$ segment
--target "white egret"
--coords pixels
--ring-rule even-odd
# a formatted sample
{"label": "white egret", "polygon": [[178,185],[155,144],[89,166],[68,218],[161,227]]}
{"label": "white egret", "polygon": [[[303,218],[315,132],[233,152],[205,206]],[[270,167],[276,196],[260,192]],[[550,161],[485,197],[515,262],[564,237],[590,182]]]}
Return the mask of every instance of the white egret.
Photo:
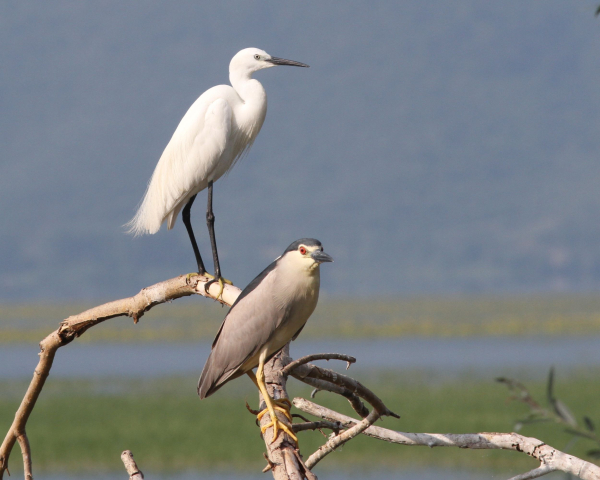
{"label": "white egret", "polygon": [[158,162],[136,215],[127,225],[131,234],[138,235],[156,233],[165,221],[169,230],[173,228],[180,211],[194,250],[199,274],[208,275],[201,257],[190,222],[190,209],[198,193],[208,187],[208,203],[206,216],[213,256],[215,272],[214,278],[206,284],[206,289],[213,281],[219,281],[222,289],[224,280],[221,275],[214,230],[214,216],[212,207],[213,183],[229,170],[251,147],[263,124],[267,109],[267,95],[260,82],[252,78],[252,74],[259,70],[280,65],[309,67],[305,64],[272,56],[262,50],[254,48],[246,48],[237,53],[232,59],[229,66],[230,85],[218,85],[204,92],[192,105],[183,117]]}

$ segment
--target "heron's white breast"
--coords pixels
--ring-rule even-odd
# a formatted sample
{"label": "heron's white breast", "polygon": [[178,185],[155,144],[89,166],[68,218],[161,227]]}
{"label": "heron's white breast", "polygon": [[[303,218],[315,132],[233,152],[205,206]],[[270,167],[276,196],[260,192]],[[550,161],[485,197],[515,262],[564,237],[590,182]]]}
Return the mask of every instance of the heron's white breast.
{"label": "heron's white breast", "polygon": [[320,281],[319,268],[313,271],[291,272],[285,272],[287,266],[279,264],[281,269],[277,272],[276,285],[273,292],[274,299],[278,306],[286,311],[284,318],[269,341],[267,347],[269,355],[277,351],[290,341],[295,334],[302,328],[315,309],[318,301]]}

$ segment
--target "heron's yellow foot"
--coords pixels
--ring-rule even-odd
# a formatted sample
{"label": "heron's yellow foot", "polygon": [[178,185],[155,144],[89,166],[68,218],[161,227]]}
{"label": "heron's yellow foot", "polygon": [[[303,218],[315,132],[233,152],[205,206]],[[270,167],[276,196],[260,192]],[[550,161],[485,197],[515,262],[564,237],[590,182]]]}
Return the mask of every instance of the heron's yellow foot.
{"label": "heron's yellow foot", "polygon": [[283,398],[279,399],[271,399],[273,404],[274,408],[284,413],[288,419],[292,422],[292,417],[290,412],[292,404],[290,400],[286,398]]}
{"label": "heron's yellow foot", "polygon": [[[274,410],[280,411],[282,413],[290,420],[291,423],[292,419],[289,407],[287,408],[283,406],[279,405],[273,405]],[[269,412],[268,408],[263,409],[265,410],[260,411],[257,415],[258,420],[260,421],[265,414]]]}
{"label": "heron's yellow foot", "polygon": [[[271,443],[276,439],[278,435],[278,431],[281,430],[288,434],[292,438],[298,447],[298,441],[297,437],[289,426],[281,421],[275,414],[274,412],[270,412],[267,407],[256,416],[260,420],[267,413],[269,413],[271,420],[269,423],[261,427],[261,432],[263,435],[268,428],[273,427],[273,435]],[[289,415],[289,412],[283,408],[278,406],[273,405],[273,408]]]}
{"label": "heron's yellow foot", "polygon": [[[208,293],[209,288],[212,283],[218,282],[220,287],[219,293],[216,297],[215,296],[216,300],[222,299],[222,294],[224,290],[224,284],[233,285],[233,283],[229,280],[222,277],[216,278],[214,276],[210,275],[211,278],[212,276],[212,280],[211,280],[205,284],[205,292]],[[209,274],[204,274],[207,275]]]}

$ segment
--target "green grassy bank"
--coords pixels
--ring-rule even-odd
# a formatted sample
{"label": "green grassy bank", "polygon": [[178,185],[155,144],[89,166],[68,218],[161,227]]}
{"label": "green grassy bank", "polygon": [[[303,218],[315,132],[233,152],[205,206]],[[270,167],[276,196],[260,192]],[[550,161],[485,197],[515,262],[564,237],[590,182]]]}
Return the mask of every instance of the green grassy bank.
{"label": "green grassy bank", "polygon": [[[303,338],[330,336],[350,338],[405,336],[443,336],[528,335],[600,335],[600,295],[541,295],[517,297],[424,297],[365,299],[323,299],[302,333]],[[155,307],[143,317],[138,325],[134,325],[130,318],[122,317],[111,320],[88,331],[79,341],[171,341],[176,342],[212,339],[227,311],[215,302],[195,296]],[[37,342],[58,327],[59,322],[92,306],[80,304],[30,305],[0,305],[0,343]]]}
{"label": "green grassy bank", "polygon": [[[248,378],[240,379],[208,399],[199,401],[195,394],[195,378],[174,378],[148,381],[104,380],[95,382],[54,380],[50,379],[27,426],[36,471],[121,471],[120,451],[131,448],[143,469],[165,471],[233,468],[242,470],[262,468],[264,447],[253,417],[245,410],[244,399],[256,408],[257,396]],[[507,401],[508,393],[505,387],[493,381],[472,381],[467,378],[432,382],[417,373],[399,376],[391,373],[359,379],[374,389],[390,408],[402,416],[401,420],[385,419],[380,426],[404,431],[445,433],[450,432],[513,431],[515,420],[526,415],[527,408],[519,403]],[[354,468],[375,464],[380,467],[405,468],[420,467],[526,471],[536,463],[521,453],[497,451],[471,451],[447,448],[402,447],[363,437],[354,440],[324,460],[321,468],[333,467]],[[583,373],[557,380],[556,393],[574,412],[580,421],[583,413],[600,425],[600,383],[596,371]],[[524,426],[520,433],[538,438],[558,448],[582,457],[592,445],[581,440],[574,443],[558,424]],[[2,382],[0,386],[0,430],[7,431],[26,386],[24,382]],[[302,453],[308,455],[326,440],[317,432],[299,433]],[[321,391],[314,400],[348,414],[353,414],[346,401]],[[292,380],[289,386],[291,395],[308,397],[311,389]],[[21,466],[20,453],[17,446],[11,460],[11,471],[18,479]],[[543,402],[545,385],[541,378],[528,385]]]}

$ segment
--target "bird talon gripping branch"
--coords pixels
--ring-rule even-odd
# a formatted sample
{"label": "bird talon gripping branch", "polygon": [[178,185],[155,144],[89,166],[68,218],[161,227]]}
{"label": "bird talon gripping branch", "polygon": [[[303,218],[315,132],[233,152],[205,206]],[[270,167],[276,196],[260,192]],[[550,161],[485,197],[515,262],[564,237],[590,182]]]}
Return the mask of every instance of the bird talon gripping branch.
{"label": "bird talon gripping branch", "polygon": [[221,277],[217,279],[211,276],[213,278],[208,282],[206,283],[204,287],[207,294],[209,294],[209,290],[211,285],[216,282],[218,282],[219,286],[219,292],[215,297],[216,300],[223,299],[222,296],[224,289],[224,284],[232,285],[234,284],[230,281]]}
{"label": "bird talon gripping branch", "polygon": [[[273,405],[274,410],[280,411],[282,413],[292,422],[292,417],[289,408],[287,408],[277,405]],[[263,416],[267,413],[269,413],[269,409],[265,407],[265,409],[257,413],[256,415],[259,421],[261,420]]]}
{"label": "bird talon gripping branch", "polygon": [[272,420],[266,425],[261,427],[261,433],[264,437],[265,432],[270,428],[273,427],[273,436],[270,443],[272,443],[278,438],[279,430],[283,431],[294,440],[296,447],[300,446],[299,445],[298,439],[289,426],[284,423],[278,419],[274,421]]}

